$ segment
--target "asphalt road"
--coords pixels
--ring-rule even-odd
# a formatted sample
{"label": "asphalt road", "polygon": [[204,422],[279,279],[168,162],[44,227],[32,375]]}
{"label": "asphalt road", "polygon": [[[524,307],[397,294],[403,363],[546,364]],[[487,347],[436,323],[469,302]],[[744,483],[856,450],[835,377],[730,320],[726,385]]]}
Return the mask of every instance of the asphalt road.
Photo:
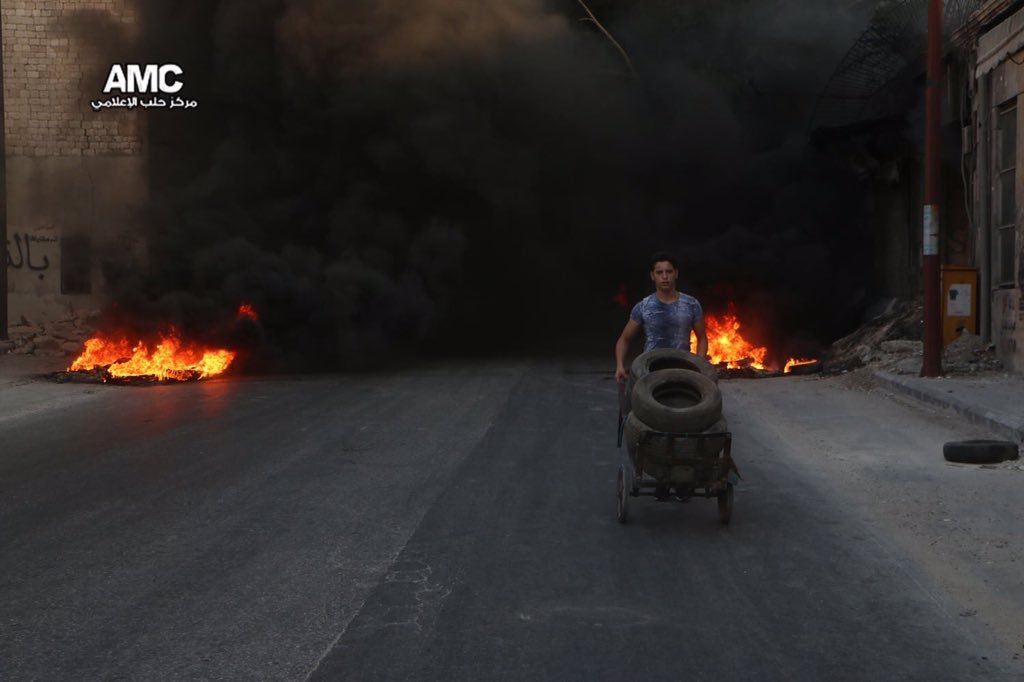
{"label": "asphalt road", "polygon": [[[616,387],[601,363],[551,361],[451,365],[381,375],[225,380],[161,387],[21,385],[3,398],[0,430],[0,680],[126,679],[443,680],[507,679],[920,680],[1022,679],[1019,574],[1009,562],[971,572],[964,556],[938,553],[930,537],[951,538],[924,499],[917,508],[886,506],[900,486],[943,485],[976,472],[935,467],[937,479],[919,470],[929,448],[954,430],[938,416],[816,378],[722,382],[741,473],[733,523],[721,526],[714,501],[634,501],[631,522],[620,526],[614,517]],[[1011,536],[1006,552],[1020,552],[1018,537]]]}

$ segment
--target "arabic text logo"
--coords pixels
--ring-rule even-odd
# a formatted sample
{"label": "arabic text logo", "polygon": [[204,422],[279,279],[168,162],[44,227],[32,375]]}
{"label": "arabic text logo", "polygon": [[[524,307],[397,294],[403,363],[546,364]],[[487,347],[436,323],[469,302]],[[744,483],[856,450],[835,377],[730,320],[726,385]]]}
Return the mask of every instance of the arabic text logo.
{"label": "arabic text logo", "polygon": [[184,73],[180,66],[173,64],[158,65],[154,64],[141,65],[137,64],[114,64],[109,71],[103,93],[108,94],[115,91],[125,94],[175,94],[183,88],[183,83],[175,79]]}
{"label": "arabic text logo", "polygon": [[[198,102],[177,96],[166,99],[159,95],[175,95],[181,91],[184,85],[182,78],[184,71],[178,64],[113,64],[110,69],[103,90],[103,94],[120,93],[120,96],[110,97],[104,100],[91,100],[91,106],[95,112],[105,108],[122,108],[133,109],[137,107],[150,108],[190,109],[198,106]],[[148,99],[136,97],[135,95],[154,95]]]}

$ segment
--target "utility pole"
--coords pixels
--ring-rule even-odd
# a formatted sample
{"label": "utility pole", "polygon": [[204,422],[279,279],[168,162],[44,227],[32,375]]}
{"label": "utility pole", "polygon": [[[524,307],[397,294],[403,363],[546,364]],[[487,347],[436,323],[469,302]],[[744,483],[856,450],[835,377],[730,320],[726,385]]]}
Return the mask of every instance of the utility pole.
{"label": "utility pole", "polygon": [[8,316],[7,217],[6,166],[6,139],[3,61],[3,8],[0,2],[0,246],[3,246],[3,251],[0,255],[0,341],[8,341]]}
{"label": "utility pole", "polygon": [[942,19],[943,3],[939,0],[929,0],[928,9],[927,74],[925,146],[925,176],[923,218],[924,338],[923,363],[920,375],[924,377],[936,377],[942,374],[942,347],[940,310],[939,251],[940,218],[939,211],[940,181],[940,159],[942,39]]}
{"label": "utility pole", "polygon": [[8,341],[8,310],[7,225],[6,161],[6,143],[3,66],[3,39],[2,35],[3,19],[3,8],[0,2],[0,243],[3,247],[3,252],[0,256],[0,341]]}

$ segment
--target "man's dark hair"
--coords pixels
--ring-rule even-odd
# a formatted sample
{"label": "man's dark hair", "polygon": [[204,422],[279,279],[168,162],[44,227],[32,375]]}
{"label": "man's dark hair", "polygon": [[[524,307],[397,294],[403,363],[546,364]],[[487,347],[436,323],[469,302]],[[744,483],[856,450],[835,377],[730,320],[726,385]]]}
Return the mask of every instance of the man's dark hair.
{"label": "man's dark hair", "polygon": [[672,266],[674,270],[678,270],[678,266],[675,258],[671,253],[664,251],[653,254],[650,261],[650,270],[653,272],[657,263],[665,261],[669,262]]}

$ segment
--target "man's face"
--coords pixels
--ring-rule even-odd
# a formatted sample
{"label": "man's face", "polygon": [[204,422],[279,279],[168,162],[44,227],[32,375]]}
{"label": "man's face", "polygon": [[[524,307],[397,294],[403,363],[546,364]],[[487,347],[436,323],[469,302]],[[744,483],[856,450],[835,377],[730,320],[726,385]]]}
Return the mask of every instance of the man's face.
{"label": "man's face", "polygon": [[660,261],[655,264],[654,268],[651,272],[651,279],[655,284],[657,289],[661,291],[674,291],[678,275],[678,272],[669,261]]}

